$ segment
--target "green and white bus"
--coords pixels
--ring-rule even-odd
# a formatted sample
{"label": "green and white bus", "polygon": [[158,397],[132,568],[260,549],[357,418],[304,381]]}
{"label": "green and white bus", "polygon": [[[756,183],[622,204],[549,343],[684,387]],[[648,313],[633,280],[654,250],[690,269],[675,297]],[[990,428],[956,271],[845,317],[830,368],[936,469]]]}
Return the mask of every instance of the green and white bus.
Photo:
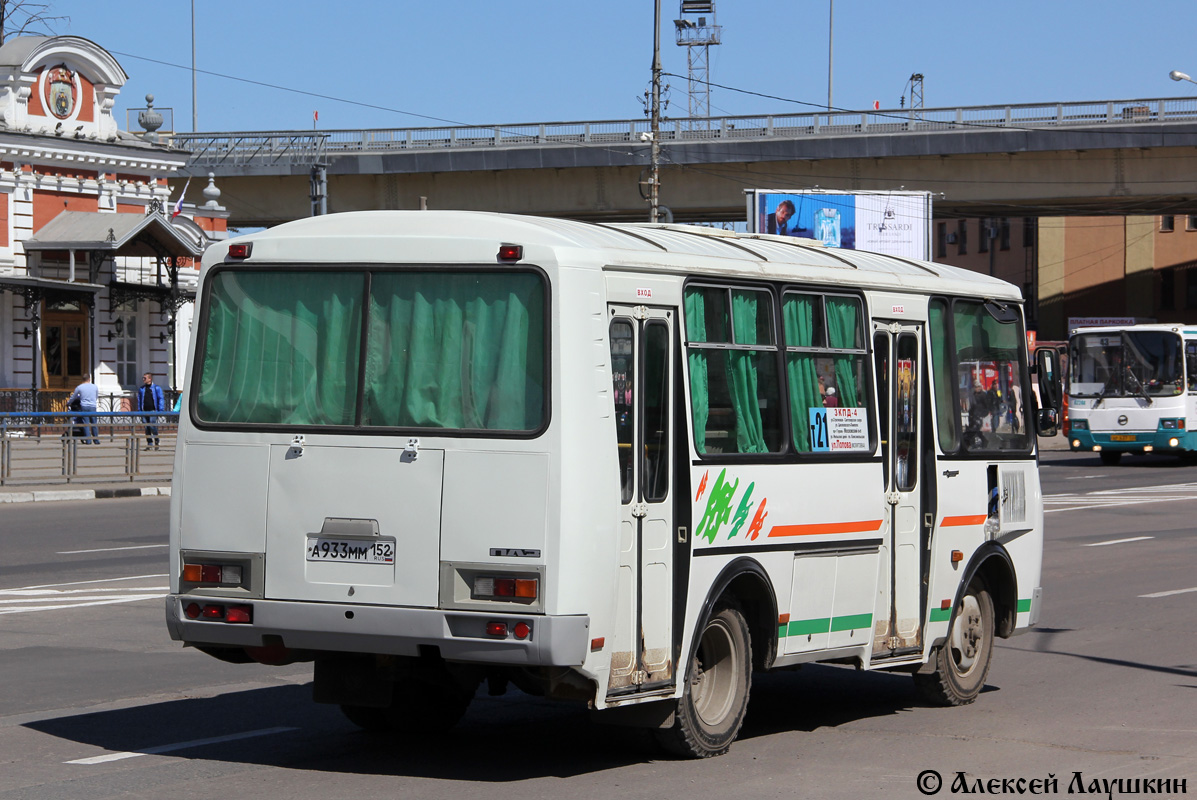
{"label": "green and white bus", "polygon": [[824,249],[805,240],[672,225],[598,224],[474,212],[395,211],[340,214],[307,219],[213,246],[204,257],[171,506],[171,592],[165,605],[170,636],[220,659],[270,664],[314,661],[314,694],[365,728],[425,734],[457,723],[480,684],[587,702],[600,720],[649,726],[672,752],[698,757],[725,753],[741,728],[754,672],[820,661],[908,672],[931,701],[951,705],[972,702],[985,684],[995,639],[1026,630],[1040,618],[1043,516],[1034,431],[1051,433],[1058,407],[982,425],[965,378],[987,363],[1031,398],[1021,293],[1010,284],[960,269],[864,252]]}

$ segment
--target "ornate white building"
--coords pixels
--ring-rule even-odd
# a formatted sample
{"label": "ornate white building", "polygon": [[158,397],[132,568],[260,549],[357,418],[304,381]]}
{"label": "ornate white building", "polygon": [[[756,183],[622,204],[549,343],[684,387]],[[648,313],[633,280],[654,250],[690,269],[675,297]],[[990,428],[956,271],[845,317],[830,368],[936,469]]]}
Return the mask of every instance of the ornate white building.
{"label": "ornate white building", "polygon": [[[179,178],[189,154],[160,142],[154,132],[140,136],[121,130],[113,116],[114,102],[128,76],[110,53],[85,38],[66,36],[12,38],[0,46],[0,410],[51,410],[38,394],[57,400],[92,372],[104,396],[133,391],[145,370],[154,373],[158,384],[175,389],[180,382],[199,256],[210,242],[227,237],[226,214],[216,201],[219,193],[209,180],[207,204],[184,206],[177,215],[167,178]],[[155,128],[152,109],[145,127]]]}

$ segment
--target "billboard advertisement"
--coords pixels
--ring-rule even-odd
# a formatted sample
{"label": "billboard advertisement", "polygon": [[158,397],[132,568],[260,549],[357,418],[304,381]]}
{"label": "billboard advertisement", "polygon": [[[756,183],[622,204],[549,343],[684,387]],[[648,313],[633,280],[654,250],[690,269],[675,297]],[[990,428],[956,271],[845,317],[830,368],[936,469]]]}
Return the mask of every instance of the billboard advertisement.
{"label": "billboard advertisement", "polygon": [[864,250],[920,260],[931,260],[931,194],[926,192],[839,192],[820,190],[757,190],[748,190],[748,231],[813,239],[827,247]]}

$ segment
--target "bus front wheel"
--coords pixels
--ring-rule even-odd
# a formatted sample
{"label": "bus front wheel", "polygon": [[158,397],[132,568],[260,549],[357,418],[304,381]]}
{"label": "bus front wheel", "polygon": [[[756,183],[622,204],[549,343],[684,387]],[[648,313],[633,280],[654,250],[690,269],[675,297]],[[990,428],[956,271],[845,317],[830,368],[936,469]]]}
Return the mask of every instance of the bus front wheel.
{"label": "bus front wheel", "polygon": [[705,758],[726,753],[739,731],[747,709],[752,675],[751,641],[748,626],[740,609],[733,604],[724,604],[714,613],[703,628],[695,653],[684,676],[685,686],[672,727],[657,731],[658,739],[664,748],[677,755],[694,758]]}
{"label": "bus front wheel", "polygon": [[1099,453],[1100,459],[1102,464],[1108,466],[1114,466],[1118,465],[1121,459],[1122,453],[1115,451],[1108,451],[1104,450]]}
{"label": "bus front wheel", "polygon": [[974,581],[965,592],[955,608],[947,639],[932,656],[934,671],[929,673],[915,673],[916,686],[925,699],[936,705],[949,706],[965,705],[974,701],[983,687],[990,666],[995,628],[993,603],[990,594],[980,582]]}

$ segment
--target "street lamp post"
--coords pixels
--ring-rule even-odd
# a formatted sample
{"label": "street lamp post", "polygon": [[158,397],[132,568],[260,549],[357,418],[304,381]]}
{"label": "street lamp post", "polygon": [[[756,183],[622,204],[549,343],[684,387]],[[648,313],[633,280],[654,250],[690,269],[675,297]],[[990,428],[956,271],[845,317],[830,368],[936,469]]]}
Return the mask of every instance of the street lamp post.
{"label": "street lamp post", "polygon": [[1185,81],[1197,84],[1197,81],[1193,80],[1188,74],[1175,70],[1174,70],[1169,73],[1170,78],[1175,81]]}

